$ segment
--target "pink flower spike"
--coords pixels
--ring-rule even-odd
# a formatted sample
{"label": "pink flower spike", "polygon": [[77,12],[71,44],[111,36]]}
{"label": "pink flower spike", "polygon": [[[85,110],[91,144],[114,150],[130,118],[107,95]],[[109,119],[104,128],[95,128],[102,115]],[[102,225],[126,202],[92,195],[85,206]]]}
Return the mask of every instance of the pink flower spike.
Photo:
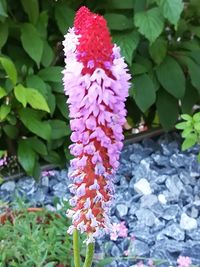
{"label": "pink flower spike", "polygon": [[191,257],[185,256],[179,256],[177,260],[178,266],[179,267],[189,267],[192,263],[191,259],[189,258]]}
{"label": "pink flower spike", "polygon": [[[69,230],[77,229],[88,234],[89,238],[87,239],[86,243],[94,242],[96,237],[101,233],[106,232],[111,229],[108,213],[113,195],[113,179],[119,164],[119,155],[123,145],[123,126],[126,120],[125,118],[126,114],[125,103],[130,85],[129,81],[131,77],[128,73],[127,66],[123,58],[120,54],[120,48],[112,43],[111,38],[106,21],[102,16],[92,13],[87,7],[81,7],[76,14],[73,28],[68,31],[63,42],[65,58],[65,67],[63,74],[64,91],[68,98],[69,109],[70,125],[72,131],[71,140],[74,144],[70,146],[70,151],[74,158],[70,163],[70,176],[74,182],[70,192],[75,196],[76,201],[72,200],[72,218],[73,226]],[[111,236],[112,240],[116,240],[118,236],[123,237],[127,237],[127,229],[124,223],[117,225]]]}

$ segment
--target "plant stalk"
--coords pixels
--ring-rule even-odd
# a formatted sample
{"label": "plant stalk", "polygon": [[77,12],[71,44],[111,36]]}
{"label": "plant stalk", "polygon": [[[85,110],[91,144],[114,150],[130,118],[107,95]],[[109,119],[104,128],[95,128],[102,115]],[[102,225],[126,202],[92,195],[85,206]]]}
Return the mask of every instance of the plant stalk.
{"label": "plant stalk", "polygon": [[74,266],[76,267],[80,267],[80,255],[79,242],[79,238],[78,231],[76,228],[73,233],[73,244],[74,260]]}
{"label": "plant stalk", "polygon": [[92,243],[88,244],[87,248],[85,261],[83,267],[91,267],[92,265],[93,257],[94,253],[95,243]]}

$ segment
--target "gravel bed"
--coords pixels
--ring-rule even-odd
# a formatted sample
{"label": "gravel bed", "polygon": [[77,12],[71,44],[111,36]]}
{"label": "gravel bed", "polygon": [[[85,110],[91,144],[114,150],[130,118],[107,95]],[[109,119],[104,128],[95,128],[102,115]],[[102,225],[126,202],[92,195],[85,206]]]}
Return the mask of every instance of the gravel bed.
{"label": "gravel bed", "polygon": [[[163,135],[156,140],[150,139],[146,139],[139,143],[131,144],[124,147],[121,156],[121,163],[116,177],[115,184],[116,191],[115,196],[111,211],[112,222],[118,224],[122,221],[128,230],[128,237],[119,237],[115,240],[111,240],[109,236],[105,236],[96,242],[96,257],[104,258],[107,257],[120,257],[126,255],[136,255],[140,257],[166,259],[170,263],[165,263],[158,265],[161,267],[168,267],[175,264],[177,259],[180,255],[190,257],[193,263],[200,267],[200,163],[197,162],[197,155],[200,148],[197,146],[183,153],[180,149],[181,141],[179,135],[175,134]],[[55,198],[69,198],[67,171],[63,170],[44,175],[38,183],[29,177],[24,177],[16,181],[8,181],[3,183],[0,188],[0,199],[9,202],[17,195],[26,199],[33,205],[41,206],[45,205],[49,209],[54,210],[53,202]],[[121,267],[136,266],[133,260],[115,260],[105,267]]]}

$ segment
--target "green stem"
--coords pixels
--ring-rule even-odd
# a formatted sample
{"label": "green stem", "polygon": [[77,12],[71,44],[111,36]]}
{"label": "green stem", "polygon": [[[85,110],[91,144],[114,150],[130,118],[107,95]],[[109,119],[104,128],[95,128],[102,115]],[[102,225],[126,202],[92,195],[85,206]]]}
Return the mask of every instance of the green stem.
{"label": "green stem", "polygon": [[94,243],[90,243],[87,247],[86,256],[85,261],[83,267],[91,267],[92,265],[93,258],[95,245]]}
{"label": "green stem", "polygon": [[80,254],[79,245],[79,241],[78,230],[75,229],[73,233],[73,243],[74,259],[74,263],[75,267],[80,267]]}

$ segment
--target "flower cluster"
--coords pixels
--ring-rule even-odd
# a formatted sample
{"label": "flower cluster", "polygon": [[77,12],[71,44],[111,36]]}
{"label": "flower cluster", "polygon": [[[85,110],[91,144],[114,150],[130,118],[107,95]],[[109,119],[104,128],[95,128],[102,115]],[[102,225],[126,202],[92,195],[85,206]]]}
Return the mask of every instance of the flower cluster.
{"label": "flower cluster", "polygon": [[128,94],[130,76],[127,72],[127,66],[120,54],[120,48],[112,44],[110,35],[104,18],[91,12],[85,7],[81,7],[77,13],[75,18],[74,27],[68,31],[63,42],[65,57],[65,68],[63,72],[64,91],[68,97],[70,124],[72,132],[71,139],[73,143],[70,147],[70,153],[76,157],[71,162],[71,167],[68,176],[74,180],[70,187],[70,191],[74,195],[69,202],[72,207],[68,212],[68,216],[72,218],[73,225],[70,227],[68,232],[72,233],[74,229],[88,233],[87,243],[94,242],[94,238],[100,235],[103,229],[110,229],[110,224],[108,215],[111,199],[113,195],[113,177],[119,165],[119,157],[123,144],[123,132],[122,127],[126,120],[125,100]]}
{"label": "flower cluster", "polygon": [[110,234],[110,239],[114,241],[116,241],[118,237],[124,237],[124,238],[128,236],[128,229],[125,224],[125,221],[123,221],[119,223],[113,223],[112,230],[112,232]]}
{"label": "flower cluster", "polygon": [[177,260],[178,267],[189,267],[192,263],[190,257],[184,256],[179,256],[179,258]]}

